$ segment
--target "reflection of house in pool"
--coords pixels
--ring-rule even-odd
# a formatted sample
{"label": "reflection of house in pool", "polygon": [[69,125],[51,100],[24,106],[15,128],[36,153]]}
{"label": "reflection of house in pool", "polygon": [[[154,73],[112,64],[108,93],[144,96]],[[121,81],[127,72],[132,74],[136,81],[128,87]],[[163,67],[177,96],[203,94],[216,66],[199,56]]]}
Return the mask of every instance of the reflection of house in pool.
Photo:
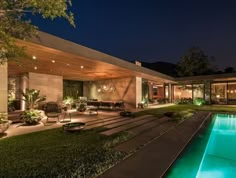
{"label": "reflection of house in pool", "polygon": [[9,61],[7,65],[1,66],[0,75],[1,90],[0,95],[0,112],[7,111],[7,96],[10,96],[14,102],[17,109],[24,109],[24,103],[20,101],[20,95],[19,91],[28,88],[32,88],[40,90],[42,94],[47,96],[47,100],[61,102],[64,96],[72,96],[76,98],[84,95],[87,99],[101,101],[123,101],[126,107],[137,107],[139,103],[152,103],[156,104],[163,103],[170,103],[182,99],[186,99],[191,101],[197,98],[204,98],[208,103],[221,104],[236,104],[236,74],[224,74],[192,77],[176,78],[143,67],[139,61],[134,64],[120,59],[94,50],[65,40],[39,31],[39,38],[34,38],[25,41],[17,40],[17,45],[25,46],[28,56],[32,56],[32,60],[23,60],[20,67],[15,61]]}

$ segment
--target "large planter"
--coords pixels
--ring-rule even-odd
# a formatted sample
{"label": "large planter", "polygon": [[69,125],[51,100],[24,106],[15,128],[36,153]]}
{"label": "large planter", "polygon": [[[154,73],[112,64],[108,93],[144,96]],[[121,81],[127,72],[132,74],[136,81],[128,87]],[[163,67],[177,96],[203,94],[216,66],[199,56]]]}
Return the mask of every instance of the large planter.
{"label": "large planter", "polygon": [[9,127],[11,123],[11,121],[5,120],[6,121],[1,121],[0,124],[0,134],[4,133]]}

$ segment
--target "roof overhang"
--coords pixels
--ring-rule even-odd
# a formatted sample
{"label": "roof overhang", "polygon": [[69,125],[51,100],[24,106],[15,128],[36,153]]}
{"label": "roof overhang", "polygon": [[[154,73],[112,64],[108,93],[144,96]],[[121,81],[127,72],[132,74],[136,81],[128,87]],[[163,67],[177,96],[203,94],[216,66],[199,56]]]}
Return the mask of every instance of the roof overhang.
{"label": "roof overhang", "polygon": [[217,74],[211,75],[197,76],[187,77],[175,78],[175,81],[179,83],[198,83],[202,81],[208,81],[217,82],[232,81],[236,81],[236,73],[228,73],[226,74]]}
{"label": "roof overhang", "polygon": [[146,68],[138,66],[134,64],[109,55],[105,54],[83,46],[48,34],[43,32],[39,32],[38,37],[32,38],[28,40],[17,40],[18,45],[26,47],[26,53],[30,56],[36,56],[36,60],[21,60],[20,65],[15,62],[11,61],[8,62],[9,75],[17,75],[29,72],[41,73],[54,75],[58,75],[63,76],[64,79],[86,81],[104,80],[105,79],[127,77],[141,77],[150,80],[157,81],[161,83],[173,83],[174,78]]}

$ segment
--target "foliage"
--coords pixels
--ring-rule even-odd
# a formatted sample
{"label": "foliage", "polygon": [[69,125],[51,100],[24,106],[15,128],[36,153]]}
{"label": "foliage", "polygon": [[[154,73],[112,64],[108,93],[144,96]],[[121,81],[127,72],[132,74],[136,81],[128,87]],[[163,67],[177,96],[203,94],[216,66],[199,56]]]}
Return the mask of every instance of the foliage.
{"label": "foliage", "polygon": [[69,96],[66,96],[63,100],[63,104],[66,105],[72,105],[74,102],[74,98]]}
{"label": "foliage", "polygon": [[121,133],[117,135],[110,136],[106,136],[99,134],[100,129],[87,130],[77,133],[66,133],[60,128],[55,129],[32,133],[9,138],[4,139],[0,141],[0,151],[1,159],[5,161],[0,170],[0,175],[4,177],[82,177],[84,178],[95,177],[121,160],[126,156],[126,153],[116,151],[112,149],[114,145],[124,141],[128,137],[126,133]]}
{"label": "foliage", "polygon": [[0,113],[0,124],[6,121],[7,119],[7,114],[5,113]]}
{"label": "foliage", "polygon": [[25,92],[22,92],[23,98],[23,99],[26,103],[27,107],[27,109],[32,109],[36,107],[38,103],[39,103],[46,100],[46,96],[39,96],[40,90],[30,89],[27,88]]}
{"label": "foliage", "polygon": [[182,111],[176,112],[175,112],[171,118],[172,121],[179,121],[190,118],[191,117],[194,115],[195,111],[191,109],[187,109]]}
{"label": "foliage", "polygon": [[193,104],[198,106],[202,106],[202,105],[206,104],[206,101],[202,98],[196,98],[193,100]]}
{"label": "foliage", "polygon": [[26,110],[22,113],[21,117],[24,122],[29,125],[33,125],[38,123],[42,118],[41,112],[39,110],[31,109],[30,110]]}
{"label": "foliage", "polygon": [[195,111],[205,111],[216,112],[220,112],[235,113],[236,111],[236,107],[225,106],[209,105],[204,105],[200,107],[195,105],[191,105],[187,104],[189,105],[176,105],[165,107],[152,109],[140,111],[135,113],[135,116],[149,115],[153,115],[157,117],[161,117],[167,112],[177,112],[181,110],[184,110],[191,109]]}
{"label": "foliage", "polygon": [[20,47],[15,44],[15,39],[13,38],[24,39],[33,36],[37,35],[36,31],[37,27],[31,24],[31,22],[29,19],[29,14],[35,15],[39,15],[43,18],[49,18],[52,20],[58,17],[61,17],[69,21],[72,26],[75,26],[73,14],[67,9],[72,5],[71,0],[43,0],[45,1],[39,0],[1,0],[0,3],[0,47],[1,45],[0,52],[0,63],[2,64],[8,59],[14,59],[25,56],[25,47]]}
{"label": "foliage", "polygon": [[181,61],[178,63],[177,70],[178,75],[182,77],[185,76],[191,76],[207,74],[211,73],[213,70],[210,59],[199,47],[193,47],[189,49],[186,54],[183,55]]}
{"label": "foliage", "polygon": [[225,73],[231,73],[235,72],[235,69],[232,67],[226,67],[224,70]]}
{"label": "foliage", "polygon": [[[9,127],[11,123],[12,122],[8,120],[7,113],[0,113],[0,134],[4,133]],[[0,167],[1,169],[1,165]]]}
{"label": "foliage", "polygon": [[192,98],[180,98],[182,99],[177,99],[175,102],[175,104],[192,104],[193,101]]}

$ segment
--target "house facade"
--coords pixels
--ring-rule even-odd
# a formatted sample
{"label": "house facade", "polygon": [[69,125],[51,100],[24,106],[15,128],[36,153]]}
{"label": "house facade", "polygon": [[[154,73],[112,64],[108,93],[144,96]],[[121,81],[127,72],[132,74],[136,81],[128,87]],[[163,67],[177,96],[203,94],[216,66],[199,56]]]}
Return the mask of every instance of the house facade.
{"label": "house facade", "polygon": [[141,63],[137,62],[134,64],[109,55],[42,32],[39,32],[39,38],[34,38],[27,40],[17,40],[18,46],[25,46],[28,56],[28,60],[27,58],[18,63],[11,61],[4,65],[0,66],[0,112],[7,112],[7,108],[9,101],[14,101],[16,109],[20,109],[24,110],[24,103],[21,99],[20,91],[24,91],[27,88],[40,90],[41,95],[46,95],[48,101],[54,101],[61,102],[63,98],[70,94],[76,97],[82,96],[91,100],[106,101],[123,101],[127,107],[138,107],[138,103],[171,103],[184,98],[185,99],[193,100],[197,98],[205,99],[208,103],[221,104],[236,104],[236,74],[227,74],[179,78],[174,78],[158,72],[142,67]]}

